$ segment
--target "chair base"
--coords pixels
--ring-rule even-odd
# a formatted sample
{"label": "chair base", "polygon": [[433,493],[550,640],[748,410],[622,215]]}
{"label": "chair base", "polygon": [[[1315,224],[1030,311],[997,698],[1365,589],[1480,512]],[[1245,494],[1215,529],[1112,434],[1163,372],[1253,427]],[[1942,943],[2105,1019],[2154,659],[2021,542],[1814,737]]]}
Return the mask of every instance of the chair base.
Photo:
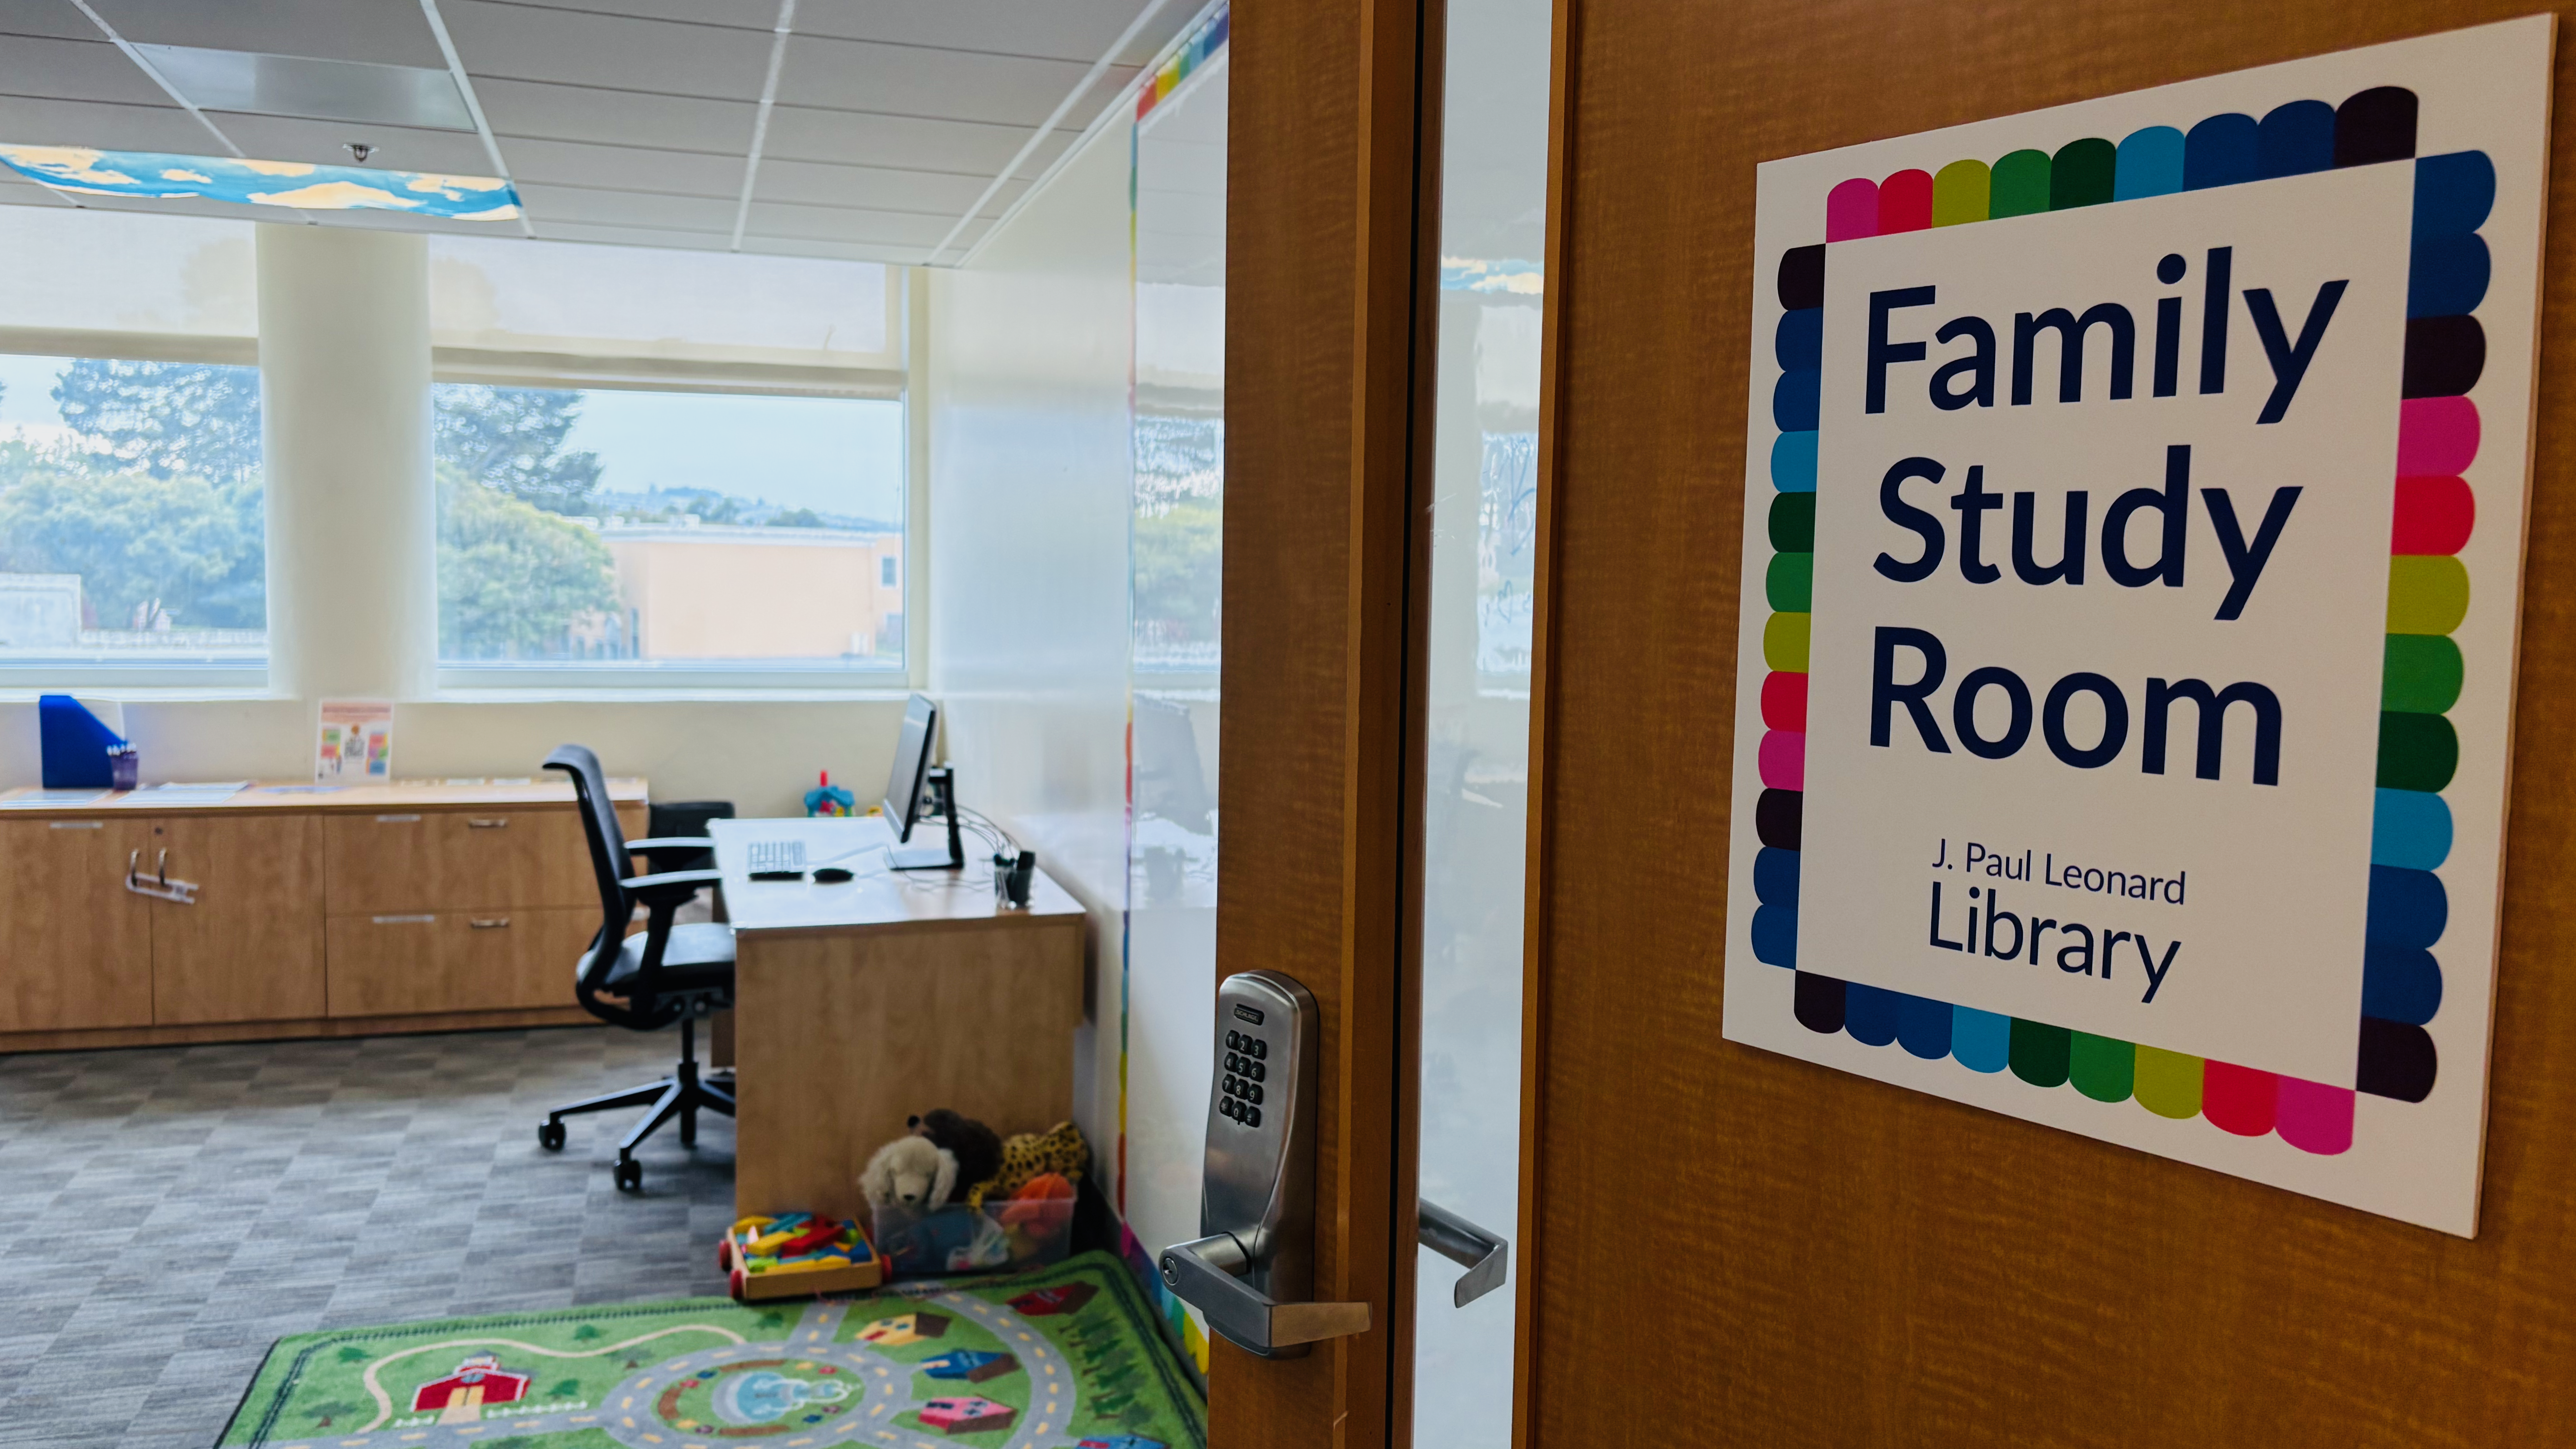
{"label": "chair base", "polygon": [[576,1102],[552,1111],[538,1129],[539,1144],[548,1151],[560,1151],[566,1143],[565,1117],[648,1105],[651,1109],[621,1140],[614,1172],[616,1185],[623,1191],[639,1192],[642,1185],[642,1166],[633,1153],[648,1138],[677,1117],[681,1144],[686,1148],[696,1143],[698,1111],[709,1110],[731,1118],[736,1112],[735,1082],[729,1077],[701,1078],[694,1054],[694,1020],[682,1020],[683,1055],[674,1074],[645,1085]]}

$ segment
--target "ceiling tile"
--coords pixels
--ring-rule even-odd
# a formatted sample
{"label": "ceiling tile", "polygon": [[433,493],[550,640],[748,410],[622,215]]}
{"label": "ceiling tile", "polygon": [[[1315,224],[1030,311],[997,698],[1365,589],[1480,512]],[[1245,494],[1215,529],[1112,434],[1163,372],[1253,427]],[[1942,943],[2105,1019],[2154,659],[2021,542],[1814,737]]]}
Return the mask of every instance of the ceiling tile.
{"label": "ceiling tile", "polygon": [[739,195],[745,160],[737,155],[688,152],[511,137],[498,141],[512,178],[522,183],[580,185],[730,199]]}
{"label": "ceiling tile", "polygon": [[[988,178],[1000,172],[1031,134],[1029,128],[780,106],[773,111],[763,157],[951,172]],[[1018,175],[1031,180],[1075,135],[1067,130],[1047,139],[1022,165]]]}
{"label": "ceiling tile", "polygon": [[419,0],[259,0],[255,3],[211,3],[207,0],[91,0],[96,10],[130,42],[218,48],[444,69],[445,62],[424,17]]}
{"label": "ceiling tile", "polygon": [[955,216],[845,208],[814,207],[754,202],[746,231],[764,237],[926,246],[937,244],[955,224]]}
{"label": "ceiling tile", "polygon": [[747,152],[756,106],[751,103],[644,94],[476,77],[476,88],[492,129],[500,135],[711,152],[738,156]]}
{"label": "ceiling tile", "polygon": [[[764,157],[759,173],[756,200],[935,213],[953,217],[964,212],[983,192],[990,179],[983,175],[925,172],[850,165],[835,165]],[[997,215],[1026,189],[1027,183],[1015,180],[1006,183],[985,206],[985,215]]]}
{"label": "ceiling tile", "polygon": [[469,175],[491,175],[493,163],[474,133],[406,128],[372,124],[209,112],[209,117],[251,158],[346,166],[354,164],[344,145],[353,140],[375,147],[366,164],[370,167]]}
{"label": "ceiling tile", "polygon": [[737,208],[737,200],[523,183],[519,189],[532,220],[542,228],[564,222],[721,233],[729,237]]}
{"label": "ceiling tile", "polygon": [[12,175],[0,180],[0,205],[69,208],[72,204],[68,199],[49,189],[20,179]]}
{"label": "ceiling tile", "polygon": [[234,203],[192,197],[170,198],[136,198],[84,195],[76,203],[83,209],[141,214],[206,216],[229,220],[294,224],[299,222],[298,213],[286,208]]}
{"label": "ceiling tile", "polygon": [[728,28],[465,0],[442,0],[441,10],[467,70],[480,87],[486,77],[602,87],[659,94],[756,101],[764,81],[771,42],[770,35]]}
{"label": "ceiling tile", "polygon": [[153,105],[169,105],[168,95],[114,45],[102,40],[76,41],[14,37],[0,43],[0,93],[55,98]]}
{"label": "ceiling tile", "polygon": [[546,223],[540,220],[536,225],[539,236],[546,240],[591,242],[686,250],[722,252],[728,250],[729,234],[571,223]]}
{"label": "ceiling tile", "polygon": [[101,31],[74,7],[61,0],[0,0],[0,33],[16,36],[46,36],[76,39],[101,39]]}
{"label": "ceiling tile", "polygon": [[310,213],[319,224],[361,229],[451,234],[510,239],[525,236],[517,220],[487,221],[470,221],[385,210],[347,210]]}
{"label": "ceiling tile", "polygon": [[924,261],[924,249],[920,247],[746,236],[742,250],[746,253],[918,266]]}
{"label": "ceiling tile", "polygon": [[25,144],[84,146],[103,149],[157,151],[181,154],[226,154],[218,141],[203,126],[175,105],[124,105],[0,96],[0,140]]}
{"label": "ceiling tile", "polygon": [[591,12],[601,14],[687,22],[756,30],[766,35],[773,28],[780,7],[779,0],[489,0],[493,3]]}
{"label": "ceiling tile", "polygon": [[1086,73],[1086,65],[1072,61],[987,55],[799,36],[788,45],[778,95],[779,103],[924,117],[1032,126],[1042,123]]}
{"label": "ceiling tile", "polygon": [[[1053,0],[1041,5],[1023,0],[800,0],[795,23],[798,33],[1091,63],[1099,58],[1141,10],[1146,0]],[[1171,0],[1132,48],[1139,53],[1117,57],[1130,65],[1143,64],[1198,7],[1187,0]]]}

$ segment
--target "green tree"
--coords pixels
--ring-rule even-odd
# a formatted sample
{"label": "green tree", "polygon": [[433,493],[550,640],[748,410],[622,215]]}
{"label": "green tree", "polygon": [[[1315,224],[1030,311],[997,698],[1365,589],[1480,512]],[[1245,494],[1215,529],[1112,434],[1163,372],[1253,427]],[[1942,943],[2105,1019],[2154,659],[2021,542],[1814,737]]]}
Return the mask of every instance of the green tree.
{"label": "green tree", "polygon": [[582,1392],[582,1385],[577,1378],[566,1378],[557,1382],[548,1392],[549,1398],[562,1399],[577,1397]]}
{"label": "green tree", "polygon": [[561,650],[568,630],[584,620],[617,611],[618,596],[610,551],[591,529],[476,481],[443,463],[438,470],[440,520],[437,565],[442,650],[451,658],[542,658]]}
{"label": "green tree", "polygon": [[1221,581],[1222,511],[1216,503],[1192,499],[1169,504],[1158,511],[1139,511],[1133,519],[1133,607],[1139,633],[1165,643],[1216,642]]}
{"label": "green tree", "polygon": [[574,391],[498,387],[475,384],[442,384],[434,390],[433,453],[439,465],[454,468],[466,478],[552,513],[572,514],[593,512],[601,467],[596,454],[586,451],[565,452],[565,441],[579,414],[581,394]]}
{"label": "green tree", "polygon": [[70,363],[52,393],[66,425],[109,446],[120,460],[157,478],[193,476],[218,485],[257,487],[262,463],[260,381],[255,367],[84,358]]}
{"label": "green tree", "polygon": [[342,1345],[337,1351],[338,1361],[344,1363],[355,1363],[364,1361],[368,1356],[368,1350],[358,1345]]}
{"label": "green tree", "polygon": [[259,535],[245,526],[240,511],[213,483],[191,476],[156,477],[146,472],[80,473],[42,464],[21,470],[0,492],[0,568],[16,573],[75,573],[82,576],[85,599],[98,626],[126,628],[138,605],[157,598],[179,623],[225,627],[261,627],[265,613],[258,597],[243,598],[242,576],[257,578],[263,566]]}
{"label": "green tree", "polygon": [[577,1341],[589,1341],[602,1336],[602,1332],[595,1324],[583,1323],[576,1328],[572,1337]]}

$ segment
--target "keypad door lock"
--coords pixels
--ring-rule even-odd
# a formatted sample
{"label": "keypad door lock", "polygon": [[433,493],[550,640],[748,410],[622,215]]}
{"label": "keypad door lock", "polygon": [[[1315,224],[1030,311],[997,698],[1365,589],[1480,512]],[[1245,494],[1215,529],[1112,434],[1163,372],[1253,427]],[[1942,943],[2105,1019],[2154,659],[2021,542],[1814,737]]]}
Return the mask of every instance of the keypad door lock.
{"label": "keypad door lock", "polygon": [[1218,991],[1199,1239],[1169,1248],[1160,1255],[1160,1272],[1175,1295],[1201,1309],[1213,1330],[1258,1357],[1302,1357],[1315,1341],[1367,1331],[1369,1304],[1311,1302],[1319,1008],[1311,994],[1289,976],[1256,970],[1227,978]]}

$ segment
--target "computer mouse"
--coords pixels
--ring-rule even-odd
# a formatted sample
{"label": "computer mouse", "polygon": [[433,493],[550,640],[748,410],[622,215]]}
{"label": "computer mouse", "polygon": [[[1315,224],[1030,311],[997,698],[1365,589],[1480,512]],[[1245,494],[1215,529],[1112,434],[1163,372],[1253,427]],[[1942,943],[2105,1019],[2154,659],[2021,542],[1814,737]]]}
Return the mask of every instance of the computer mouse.
{"label": "computer mouse", "polygon": [[812,878],[818,883],[831,884],[843,883],[853,879],[853,872],[845,868],[828,866],[816,869],[812,874]]}

